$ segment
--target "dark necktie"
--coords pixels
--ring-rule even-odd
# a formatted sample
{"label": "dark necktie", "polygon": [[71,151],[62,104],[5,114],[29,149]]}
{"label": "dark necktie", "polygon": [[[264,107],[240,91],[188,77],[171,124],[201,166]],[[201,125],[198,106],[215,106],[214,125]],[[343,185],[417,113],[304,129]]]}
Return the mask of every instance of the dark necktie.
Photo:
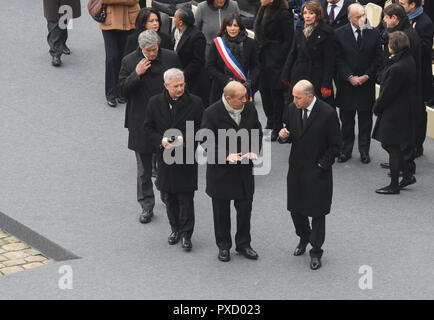
{"label": "dark necktie", "polygon": [[356,32],[358,35],[356,41],[359,48],[361,47],[361,43],[362,39],[361,30],[359,29],[357,29]]}
{"label": "dark necktie", "polygon": [[332,22],[335,20],[334,8],[335,10],[336,6],[337,5],[333,4],[332,3],[329,15],[329,19],[331,23]]}
{"label": "dark necktie", "polygon": [[308,110],[307,108],[305,109],[303,109],[302,125],[302,129],[305,130],[303,129],[307,126],[306,125],[308,118],[307,114]]}

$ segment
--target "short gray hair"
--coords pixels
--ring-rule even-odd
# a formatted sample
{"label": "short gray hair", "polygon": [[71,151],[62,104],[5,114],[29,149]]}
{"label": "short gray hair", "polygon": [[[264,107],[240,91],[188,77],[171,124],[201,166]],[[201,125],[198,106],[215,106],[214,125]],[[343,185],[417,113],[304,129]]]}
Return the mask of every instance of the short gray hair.
{"label": "short gray hair", "polygon": [[176,79],[183,78],[184,80],[184,76],[183,71],[177,68],[173,68],[166,70],[163,75],[164,83],[169,84],[171,79]]}
{"label": "short gray hair", "polygon": [[159,45],[161,41],[161,39],[158,34],[158,33],[153,30],[146,30],[142,32],[141,32],[138,38],[138,41],[140,48],[144,48],[146,49],[151,47],[157,43]]}

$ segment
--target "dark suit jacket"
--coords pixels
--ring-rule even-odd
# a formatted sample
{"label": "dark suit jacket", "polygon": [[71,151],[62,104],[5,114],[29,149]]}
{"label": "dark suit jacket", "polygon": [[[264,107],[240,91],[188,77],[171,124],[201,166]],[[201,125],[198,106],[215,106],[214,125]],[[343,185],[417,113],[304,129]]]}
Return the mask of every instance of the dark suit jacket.
{"label": "dark suit jacket", "polygon": [[327,11],[328,2],[325,0],[320,0],[321,3],[323,7],[325,16],[325,19],[329,25],[330,25],[335,29],[336,29],[348,23],[348,6],[355,2],[354,0],[344,0],[344,2],[343,6],[337,15],[335,15],[335,19],[331,23]]}
{"label": "dark suit jacket", "polygon": [[326,103],[317,98],[312,110],[307,121],[306,127],[303,130],[301,124],[302,114],[302,110],[297,108],[293,102],[284,110],[283,120],[290,135],[286,143],[292,143],[289,159],[289,166],[287,178],[287,209],[292,212],[296,212],[305,216],[318,217],[328,214],[331,207],[333,188],[332,166],[336,157],[339,153],[342,143],[338,117],[336,111]]}
{"label": "dark suit jacket", "polygon": [[181,65],[176,54],[172,51],[160,49],[157,58],[151,63],[151,67],[139,78],[135,70],[138,63],[143,57],[141,49],[137,49],[123,58],[119,78],[119,86],[121,95],[127,99],[125,122],[125,126],[129,131],[128,148],[138,152],[150,154],[155,151],[152,147],[148,138],[145,134],[143,125],[145,120],[147,103],[149,99],[153,96],[162,92],[164,88],[163,74],[167,69],[174,68],[181,68]]}
{"label": "dark suit jacket", "polygon": [[433,24],[429,16],[423,13],[412,21],[412,25],[418,34],[421,40],[421,60],[422,82],[422,92],[424,101],[428,101],[432,97],[433,93],[432,74],[432,59],[434,28]]}
{"label": "dark suit jacket", "polygon": [[[252,199],[254,192],[254,176],[252,175],[253,163],[250,161],[233,164],[226,162],[220,165],[218,160],[220,151],[224,160],[230,153],[247,152],[254,152],[259,155],[262,139],[262,128],[258,118],[258,114],[253,103],[246,101],[244,109],[241,114],[241,121],[239,127],[231,117],[225,107],[222,101],[220,100],[207,108],[204,112],[201,127],[212,131],[215,138],[215,144],[211,146],[207,153],[208,160],[206,176],[206,193],[212,198],[229,200],[234,199]],[[237,138],[235,151],[230,149],[229,139],[223,135],[225,139],[225,146],[218,133],[219,129],[225,132],[232,129],[238,133],[247,130],[249,141],[248,150],[242,150],[241,138]],[[252,134],[252,129],[256,129],[258,135]],[[204,142],[202,146],[207,148]],[[212,157],[212,149],[215,153]],[[255,144],[258,149],[256,151]],[[252,137],[255,139],[253,142]]]}
{"label": "dark suit jacket", "polygon": [[[350,22],[344,26],[335,30],[336,44],[336,64],[337,72],[335,80],[337,89],[336,100],[336,106],[344,110],[359,110],[366,111],[371,109],[375,101],[375,83],[377,70],[382,63],[382,51],[380,35],[376,29],[367,29],[362,31],[362,42],[359,49]],[[368,75],[370,79],[360,86],[354,86],[348,81],[351,75],[356,76]]]}
{"label": "dark suit jacket", "polygon": [[[171,118],[171,113],[168,101],[165,92],[152,97],[149,101],[146,112],[146,119],[144,124],[146,135],[150,137],[151,143],[157,151],[158,167],[158,173],[156,183],[158,190],[171,193],[188,192],[197,190],[197,164],[194,157],[197,144],[194,140],[196,132],[199,130],[201,122],[203,110],[203,104],[199,97],[185,93],[181,98],[182,104],[177,111],[175,118]],[[183,158],[181,163],[166,164],[163,160],[163,156],[164,148],[160,148],[163,137],[169,137],[164,133],[169,129],[178,129],[182,134],[184,141],[182,148]],[[187,134],[187,121],[193,130]]]}
{"label": "dark suit jacket", "polygon": [[[217,50],[215,43],[213,42],[208,53],[207,66],[208,71],[212,78],[212,81],[210,97],[210,102],[213,103],[220,99],[222,95],[224,86],[229,82],[230,78],[236,79],[232,72],[230,72]],[[259,73],[259,67],[256,47],[253,39],[248,38],[243,43],[243,49],[244,61],[238,61],[241,65],[246,73],[250,72],[250,76],[248,78],[251,82],[252,88],[257,88],[257,85]]]}
{"label": "dark suit jacket", "polygon": [[390,59],[387,64],[382,75],[380,94],[373,108],[374,113],[378,116],[374,128],[372,136],[375,139],[386,145],[397,145],[409,143],[414,139],[414,126],[418,100],[415,96],[417,93],[416,87],[417,83],[417,77],[414,59],[407,48]]}
{"label": "dark suit jacket", "polygon": [[[207,103],[209,94],[206,90],[208,87],[204,85],[206,81],[210,82],[205,73],[205,55],[206,39],[202,32],[194,26],[188,27],[183,31],[182,36],[175,51],[177,53],[181,63],[189,92],[201,97],[204,103]],[[174,44],[173,33],[172,35],[172,44]]]}

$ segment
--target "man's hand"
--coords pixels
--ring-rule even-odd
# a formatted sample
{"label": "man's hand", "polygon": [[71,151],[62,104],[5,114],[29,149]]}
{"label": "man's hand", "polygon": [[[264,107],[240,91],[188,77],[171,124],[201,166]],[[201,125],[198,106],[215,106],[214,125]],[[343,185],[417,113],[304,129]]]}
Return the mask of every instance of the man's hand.
{"label": "man's hand", "polygon": [[282,139],[280,140],[285,140],[289,138],[290,133],[286,128],[282,128],[279,132],[279,137]]}
{"label": "man's hand", "polygon": [[138,76],[140,76],[144,74],[151,66],[151,62],[146,58],[144,58],[137,64],[136,68],[136,72]]}
{"label": "man's hand", "polygon": [[227,158],[225,159],[228,161],[232,163],[234,163],[238,161],[241,161],[242,159],[242,153],[237,153],[235,154],[229,154]]}
{"label": "man's hand", "polygon": [[161,140],[161,144],[163,147],[164,148],[168,148],[168,149],[172,148],[177,147],[183,144],[183,138],[182,136],[178,136],[176,140],[174,142],[170,143],[167,137],[165,137]]}
{"label": "man's hand", "polygon": [[351,76],[353,77],[349,78],[349,82],[354,86],[360,86],[362,84],[360,80],[360,77],[356,76]]}
{"label": "man's hand", "polygon": [[258,155],[252,152],[248,152],[250,153],[247,153],[241,156],[241,159],[248,158],[250,160],[256,160],[258,159]]}
{"label": "man's hand", "polygon": [[369,80],[369,77],[366,75],[361,76],[359,78],[359,82],[360,80],[361,85],[365,83],[365,82]]}

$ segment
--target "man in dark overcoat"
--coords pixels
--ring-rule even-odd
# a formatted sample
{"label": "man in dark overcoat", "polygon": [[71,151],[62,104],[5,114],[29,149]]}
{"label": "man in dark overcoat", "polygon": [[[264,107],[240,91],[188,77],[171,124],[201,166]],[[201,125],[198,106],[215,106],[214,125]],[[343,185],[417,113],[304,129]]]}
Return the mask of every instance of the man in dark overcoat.
{"label": "man in dark overcoat", "polygon": [[61,65],[61,55],[64,54],[68,55],[71,53],[69,48],[67,47],[66,43],[68,36],[67,26],[69,22],[68,19],[73,18],[77,18],[81,16],[81,9],[80,0],[43,0],[44,17],[46,18],[48,31],[47,41],[50,47],[49,53],[52,57],[52,65],[57,67]]}
{"label": "man in dark overcoat", "polygon": [[[308,80],[301,80],[293,88],[294,101],[285,109],[284,120],[286,127],[279,132],[279,142],[292,143],[289,159],[289,166],[287,178],[287,208],[290,212],[295,228],[296,234],[301,238],[293,254],[298,256],[304,253],[309,242],[312,246],[310,253],[311,260],[310,268],[315,270],[321,267],[321,259],[323,252],[321,248],[325,239],[325,217],[330,211],[332,200],[333,187],[332,166],[341,146],[341,137],[338,118],[335,110],[326,103],[315,97],[313,85]],[[309,217],[312,217],[312,226],[310,226]]]}
{"label": "man in dark overcoat", "polygon": [[[408,17],[410,24],[418,34],[421,40],[421,66],[422,96],[424,103],[428,102],[433,96],[432,65],[434,27],[430,18],[424,11],[421,0],[399,0],[398,2],[402,5]],[[420,117],[417,117],[419,121],[416,126],[415,149],[415,157],[421,156],[423,153],[423,143],[426,137],[427,121],[427,114],[425,108],[420,108]]]}
{"label": "man in dark overcoat", "polygon": [[225,262],[230,260],[230,250],[232,246],[230,208],[231,200],[233,200],[237,215],[237,231],[235,237],[236,251],[247,258],[252,259],[257,259],[258,255],[251,247],[250,224],[254,187],[253,164],[251,160],[256,159],[260,150],[262,139],[262,128],[258,118],[258,114],[252,102],[246,102],[246,96],[247,90],[240,82],[232,81],[225,86],[223,95],[221,100],[214,103],[205,110],[202,121],[202,128],[208,129],[216,141],[211,147],[202,144],[207,152],[206,192],[212,199],[214,226],[216,242],[219,249],[218,259]]}
{"label": "man in dark overcoat", "polygon": [[155,202],[152,179],[152,154],[155,150],[145,133],[144,126],[148,101],[151,97],[162,92],[164,88],[163,73],[170,68],[179,68],[181,65],[175,52],[159,48],[160,39],[157,33],[152,30],[146,30],[139,35],[139,46],[136,51],[129,54],[123,58],[119,78],[119,84],[121,95],[127,99],[125,122],[125,126],[129,131],[128,148],[135,151],[138,171],[137,178],[137,199],[142,208],[142,213],[140,217],[140,222],[145,223],[150,222],[153,215],[153,210]]}
{"label": "man in dark overcoat", "polygon": [[320,0],[325,12],[325,19],[329,25],[336,29],[345,25],[349,22],[348,17],[348,8],[351,4],[355,2],[354,0]]}
{"label": "man in dark overcoat", "polygon": [[[145,129],[146,134],[150,137],[152,145],[158,150],[157,157],[159,170],[156,181],[157,188],[161,193],[161,198],[166,205],[167,213],[171,229],[171,233],[168,239],[170,245],[176,244],[181,238],[182,248],[188,250],[192,248],[191,238],[194,226],[194,193],[197,189],[197,164],[195,160],[195,151],[197,145],[194,141],[195,134],[199,130],[204,107],[200,98],[184,91],[184,76],[181,70],[173,68],[168,70],[164,73],[164,92],[153,97],[149,100],[146,112]],[[173,161],[166,161],[167,157],[172,158],[172,151],[183,153],[178,160],[175,155]],[[169,129],[179,130],[179,136],[175,135],[176,140],[172,141]],[[187,149],[187,145],[193,146]]]}
{"label": "man in dark overcoat", "polygon": [[372,107],[375,101],[375,85],[376,73],[379,67],[382,63],[382,51],[380,33],[375,29],[371,29],[365,28],[366,15],[363,6],[358,3],[354,3],[349,6],[349,11],[348,18],[350,22],[344,26],[335,30],[336,44],[336,62],[337,74],[335,78],[337,90],[335,102],[340,111],[339,115],[342,123],[342,129],[343,146],[337,162],[344,162],[351,158],[355,137],[354,131],[355,127],[355,117],[357,112],[359,134],[358,135],[358,147],[362,163],[370,163],[370,158],[369,153],[370,147],[372,124]]}

